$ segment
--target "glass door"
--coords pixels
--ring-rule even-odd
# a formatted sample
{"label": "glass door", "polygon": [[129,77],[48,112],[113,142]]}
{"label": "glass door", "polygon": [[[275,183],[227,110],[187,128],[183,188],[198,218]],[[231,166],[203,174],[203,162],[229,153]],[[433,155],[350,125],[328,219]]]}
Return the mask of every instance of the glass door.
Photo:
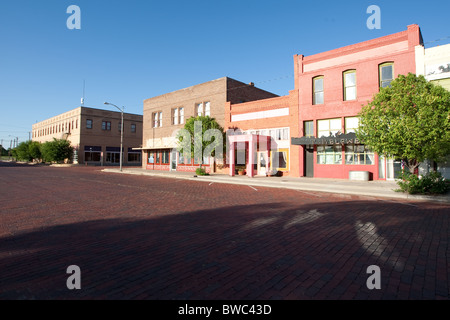
{"label": "glass door", "polygon": [[258,158],[257,165],[257,175],[264,176],[268,175],[267,174],[267,161],[266,156],[267,152],[263,151],[265,152],[258,152],[257,155],[257,160]]}
{"label": "glass door", "polygon": [[171,153],[171,171],[176,171],[177,169],[177,150],[175,149],[173,149]]}

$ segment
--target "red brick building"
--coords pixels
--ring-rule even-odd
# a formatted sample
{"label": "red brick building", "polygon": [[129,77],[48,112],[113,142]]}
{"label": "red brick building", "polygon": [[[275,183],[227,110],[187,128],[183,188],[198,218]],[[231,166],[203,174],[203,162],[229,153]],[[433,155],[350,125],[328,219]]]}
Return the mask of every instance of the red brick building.
{"label": "red brick building", "polygon": [[298,172],[301,177],[314,177],[347,179],[354,174],[368,174],[370,180],[394,179],[394,170],[399,164],[375,154],[354,138],[353,134],[359,122],[357,115],[361,108],[365,104],[383,87],[388,86],[392,80],[400,74],[416,73],[415,54],[415,47],[423,44],[419,25],[409,25],[406,31],[310,56],[294,55],[295,67],[295,89],[298,93],[299,100],[298,105],[299,131],[293,133],[291,151],[298,148],[299,161],[290,165],[299,167],[292,172]]}
{"label": "red brick building", "polygon": [[227,103],[225,109],[225,130],[230,130],[234,135],[228,134],[228,157],[227,162],[230,166],[230,176],[235,174],[235,168],[245,167],[246,174],[251,177],[258,175],[264,176],[272,172],[280,172],[284,175],[291,176],[298,176],[299,148],[291,148],[291,135],[298,133],[298,96],[297,91],[291,91],[289,95],[285,96],[237,104]]}

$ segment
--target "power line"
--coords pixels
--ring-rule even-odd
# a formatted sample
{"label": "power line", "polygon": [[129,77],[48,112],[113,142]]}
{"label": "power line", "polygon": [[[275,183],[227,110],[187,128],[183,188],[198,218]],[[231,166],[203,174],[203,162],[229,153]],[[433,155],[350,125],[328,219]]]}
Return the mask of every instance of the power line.
{"label": "power line", "polygon": [[450,36],[446,36],[446,37],[430,41],[425,42],[422,44],[427,44],[441,41],[445,40],[450,39]]}

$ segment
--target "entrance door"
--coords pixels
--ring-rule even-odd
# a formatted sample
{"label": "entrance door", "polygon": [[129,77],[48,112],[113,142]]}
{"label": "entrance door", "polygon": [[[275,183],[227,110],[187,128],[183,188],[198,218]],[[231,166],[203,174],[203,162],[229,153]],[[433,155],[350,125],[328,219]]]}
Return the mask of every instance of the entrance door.
{"label": "entrance door", "polygon": [[393,159],[386,159],[386,179],[389,180],[393,180],[397,179],[402,170],[401,165],[401,161],[396,161]]}
{"label": "entrance door", "polygon": [[267,174],[267,162],[266,156],[267,152],[258,152],[257,155],[257,160],[258,158],[257,165],[257,175],[264,176],[268,175]]}
{"label": "entrance door", "polygon": [[314,177],[314,149],[312,148],[306,148],[305,151],[305,158],[304,156],[305,162],[305,176],[308,177]]}
{"label": "entrance door", "polygon": [[171,171],[176,171],[177,169],[177,150],[175,149],[173,149],[171,153]]}

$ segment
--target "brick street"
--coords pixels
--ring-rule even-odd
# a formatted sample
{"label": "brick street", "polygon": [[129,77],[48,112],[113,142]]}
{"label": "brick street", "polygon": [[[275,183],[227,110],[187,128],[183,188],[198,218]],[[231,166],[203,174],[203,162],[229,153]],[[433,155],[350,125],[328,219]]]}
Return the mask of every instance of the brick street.
{"label": "brick street", "polygon": [[[50,167],[13,166],[0,162],[0,299],[149,299],[153,300],[280,299],[292,300],[315,299],[443,299],[448,300],[450,287],[449,204],[408,201],[281,189],[255,188],[241,185],[219,184],[144,176],[119,175],[101,172],[101,168],[87,167],[60,168]],[[66,268],[74,264],[81,268],[82,290],[68,290]],[[381,271],[381,290],[368,290],[366,283],[368,277],[367,268],[372,265],[379,266]]]}

